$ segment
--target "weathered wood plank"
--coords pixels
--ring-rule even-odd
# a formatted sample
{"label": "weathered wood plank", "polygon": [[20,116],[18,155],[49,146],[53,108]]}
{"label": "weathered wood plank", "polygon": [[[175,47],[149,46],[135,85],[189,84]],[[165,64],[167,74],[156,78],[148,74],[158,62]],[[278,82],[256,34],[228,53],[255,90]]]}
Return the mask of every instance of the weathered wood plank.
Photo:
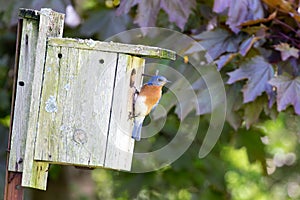
{"label": "weathered wood plank", "polygon": [[44,82],[42,92],[40,114],[38,125],[38,133],[35,154],[35,159],[58,164],[69,164],[90,167],[102,167],[104,162],[105,150],[113,91],[114,78],[117,62],[117,53],[112,53],[72,48],[48,46],[48,51],[45,68]]}
{"label": "weathered wood plank", "polygon": [[64,15],[60,13],[55,12],[50,9],[42,9],[39,13],[39,29],[34,31],[38,31],[38,38],[36,47],[37,51],[35,58],[34,67],[34,73],[33,77],[30,110],[27,133],[26,143],[26,147],[24,160],[23,173],[22,186],[35,188],[44,190],[46,189],[48,172],[48,163],[39,162],[35,162],[34,160],[35,143],[37,131],[37,124],[39,116],[40,100],[45,61],[46,47],[47,38],[51,36],[54,37],[62,37],[64,20]]}
{"label": "weathered wood plank", "polygon": [[84,49],[91,50],[96,50],[110,52],[118,53],[129,54],[140,56],[153,57],[169,59],[174,60],[176,59],[176,53],[173,51],[161,48],[141,45],[123,44],[122,43],[108,42],[95,41],[90,39],[86,40],[81,39],[63,38],[49,38],[48,44],[51,46],[64,46],[68,47]]}
{"label": "weathered wood plank", "polygon": [[114,92],[113,103],[110,122],[106,155],[105,163],[105,167],[120,170],[125,170],[130,171],[132,161],[134,145],[134,141],[131,137],[133,120],[129,118],[132,114],[133,98],[135,90],[134,85],[138,90],[142,82],[142,74],[144,69],[145,61],[144,59],[137,57],[123,54],[119,54],[118,64],[115,83]]}
{"label": "weathered wood plank", "polygon": [[[47,48],[47,58],[45,64],[44,77],[43,81],[42,94],[40,101],[41,101],[39,111],[39,117],[37,123],[37,133],[35,147],[34,158],[36,158],[37,153],[42,154],[46,157],[45,154],[47,154],[47,158],[52,156],[48,150],[50,144],[54,139],[50,137],[43,137],[44,133],[39,132],[42,130],[46,132],[46,135],[50,134],[55,131],[55,127],[53,127],[57,121],[61,120],[57,115],[58,107],[57,98],[59,79],[60,79],[61,61],[58,57],[58,55],[61,51],[60,48],[52,49],[54,48]],[[44,117],[47,112],[50,117]],[[56,135],[52,137],[57,137]]]}
{"label": "weathered wood plank", "polygon": [[23,172],[23,165],[25,150],[29,115],[31,96],[31,91],[33,76],[35,58],[36,50],[36,45],[38,34],[37,30],[38,26],[38,21],[34,20],[23,19],[23,25],[21,41],[21,46],[19,60],[18,75],[17,80],[15,102],[13,122],[11,142],[10,156],[9,163],[9,171]]}

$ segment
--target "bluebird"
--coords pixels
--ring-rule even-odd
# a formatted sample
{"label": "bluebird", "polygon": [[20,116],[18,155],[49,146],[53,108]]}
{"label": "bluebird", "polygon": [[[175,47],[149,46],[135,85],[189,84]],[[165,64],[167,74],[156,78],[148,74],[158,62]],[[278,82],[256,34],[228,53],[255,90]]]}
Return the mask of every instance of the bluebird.
{"label": "bluebird", "polygon": [[156,75],[151,77],[151,78],[147,83],[142,86],[141,90],[136,98],[134,106],[134,125],[132,134],[132,138],[136,140],[136,141],[140,141],[141,137],[141,131],[143,122],[145,118],[151,111],[155,109],[158,104],[162,94],[162,87],[168,82],[170,82],[165,77]]}

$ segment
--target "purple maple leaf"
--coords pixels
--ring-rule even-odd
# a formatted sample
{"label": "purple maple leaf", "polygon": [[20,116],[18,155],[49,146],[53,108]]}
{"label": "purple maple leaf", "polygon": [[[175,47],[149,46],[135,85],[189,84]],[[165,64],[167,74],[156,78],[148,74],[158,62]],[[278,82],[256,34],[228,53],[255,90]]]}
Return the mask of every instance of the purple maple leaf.
{"label": "purple maple leaf", "polygon": [[203,51],[203,48],[207,50],[207,55],[206,55],[209,60],[213,59],[214,60],[224,53],[227,52],[236,52],[242,39],[242,35],[234,35],[224,29],[223,29],[218,28],[211,31],[206,31],[201,33],[201,34],[193,36],[195,40],[200,40],[198,44],[196,45],[191,46],[191,48],[186,51],[186,55],[187,54],[193,53],[199,51]]}
{"label": "purple maple leaf", "polygon": [[130,11],[131,7],[132,7],[139,3],[139,0],[122,0],[124,1],[120,1],[120,4],[116,12],[117,15],[126,14]]}
{"label": "purple maple leaf", "polygon": [[227,83],[230,84],[244,79],[248,79],[247,83],[242,90],[244,99],[243,102],[246,103],[250,102],[255,100],[257,96],[260,96],[263,92],[267,92],[272,91],[271,86],[268,82],[273,76],[274,75],[274,71],[272,67],[269,63],[265,61],[263,57],[259,56],[255,56],[257,57],[254,57],[249,61],[241,65],[241,67],[232,72],[228,73],[230,77]]}
{"label": "purple maple leaf", "polygon": [[136,17],[134,22],[138,24],[141,27],[154,27],[156,22],[157,17],[160,9],[160,0],[150,0],[152,1],[146,0],[140,0]]}
{"label": "purple maple leaf", "polygon": [[295,78],[285,73],[285,74],[279,76],[271,79],[269,83],[277,88],[277,110],[280,111],[285,110],[288,105],[293,105],[296,113],[300,116],[300,78],[299,76]]}
{"label": "purple maple leaf", "polygon": [[169,21],[171,22],[175,22],[177,26],[183,30],[185,25],[192,10],[191,9],[196,6],[196,1],[194,0],[161,0],[161,7],[169,16]]}
{"label": "purple maple leaf", "polygon": [[168,14],[170,22],[174,22],[177,26],[183,30],[188,18],[192,11],[192,8],[196,6],[196,0],[130,0],[126,1],[124,0],[120,2],[120,5],[116,12],[118,16],[119,15],[128,13],[132,7],[138,5],[137,14],[135,17],[135,22],[141,27],[151,27],[155,26],[155,25],[159,11],[162,9]]}
{"label": "purple maple leaf", "polygon": [[[138,24],[141,27],[151,27],[155,26],[155,23],[157,19],[158,14],[161,8],[160,3],[161,5],[161,0],[150,0],[152,1],[146,0],[131,0],[125,1],[125,0],[120,2],[120,5],[116,12],[117,15],[126,14],[128,13],[133,6],[138,5],[137,13],[135,17],[134,23]],[[141,30],[145,33],[146,33],[146,30]]]}
{"label": "purple maple leaf", "polygon": [[129,12],[131,8],[132,7],[136,5],[137,3],[138,5],[139,0],[129,0],[125,1],[121,1],[118,9],[117,10],[116,14],[119,15],[125,14]]}
{"label": "purple maple leaf", "polygon": [[255,0],[215,0],[214,2],[214,6],[213,11],[217,13],[222,13],[228,9],[228,18],[226,22],[226,25],[227,23],[233,32],[238,33],[240,30],[239,25],[244,22],[251,20],[260,19],[264,17],[263,7],[262,6],[261,1]]}
{"label": "purple maple leaf", "polygon": [[287,60],[289,57],[293,57],[298,59],[299,57],[299,49],[295,48],[296,47],[292,47],[287,43],[281,43],[279,44],[274,46],[276,50],[280,51],[281,53],[281,57],[283,61]]}

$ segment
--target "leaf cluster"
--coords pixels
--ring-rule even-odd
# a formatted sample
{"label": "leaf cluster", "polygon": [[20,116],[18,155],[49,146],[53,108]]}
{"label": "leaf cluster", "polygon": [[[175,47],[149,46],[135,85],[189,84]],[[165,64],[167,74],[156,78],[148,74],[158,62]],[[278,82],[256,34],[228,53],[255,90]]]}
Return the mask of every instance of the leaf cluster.
{"label": "leaf cluster", "polygon": [[[127,14],[133,7],[135,23],[142,27],[154,26],[160,23],[157,18],[160,8],[167,14],[169,19],[169,23],[173,23],[183,31],[189,34],[198,42],[190,44],[189,49],[182,49],[185,55],[192,57],[205,49],[206,53],[205,57],[217,65],[225,84],[227,97],[227,110],[226,120],[236,129],[241,126],[244,122],[247,128],[264,117],[275,118],[278,112],[283,111],[292,106],[295,114],[300,115],[300,81],[299,44],[300,36],[298,31],[300,24],[299,19],[298,6],[294,1],[274,0],[247,0],[239,1],[231,0],[225,1],[215,0],[210,10],[209,4],[201,1],[168,1],[168,7],[164,0],[149,1],[145,2],[141,0],[132,0],[130,1],[122,1],[117,11],[118,14]],[[187,113],[194,109],[200,114],[210,113],[214,109],[206,111],[208,109],[203,106],[197,107],[185,107],[183,112]],[[196,84],[204,80],[202,76],[196,82],[195,92],[202,91],[208,88],[206,84]],[[206,102],[208,108],[211,100],[206,100],[204,93],[200,92],[198,96],[199,102]],[[224,102],[220,101],[214,107]],[[207,24],[204,28],[203,21]],[[232,100],[232,96],[237,97]]]}

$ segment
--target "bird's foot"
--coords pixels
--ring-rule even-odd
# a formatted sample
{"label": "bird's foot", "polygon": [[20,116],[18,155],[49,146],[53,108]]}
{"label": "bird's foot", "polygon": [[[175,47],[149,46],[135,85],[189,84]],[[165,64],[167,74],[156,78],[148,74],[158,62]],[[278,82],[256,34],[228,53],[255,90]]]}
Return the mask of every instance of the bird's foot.
{"label": "bird's foot", "polygon": [[129,112],[128,119],[129,120],[130,120],[137,117],[137,115],[135,115],[131,112]]}
{"label": "bird's foot", "polygon": [[138,95],[140,93],[136,87],[135,86],[131,86],[135,89],[134,95]]}

